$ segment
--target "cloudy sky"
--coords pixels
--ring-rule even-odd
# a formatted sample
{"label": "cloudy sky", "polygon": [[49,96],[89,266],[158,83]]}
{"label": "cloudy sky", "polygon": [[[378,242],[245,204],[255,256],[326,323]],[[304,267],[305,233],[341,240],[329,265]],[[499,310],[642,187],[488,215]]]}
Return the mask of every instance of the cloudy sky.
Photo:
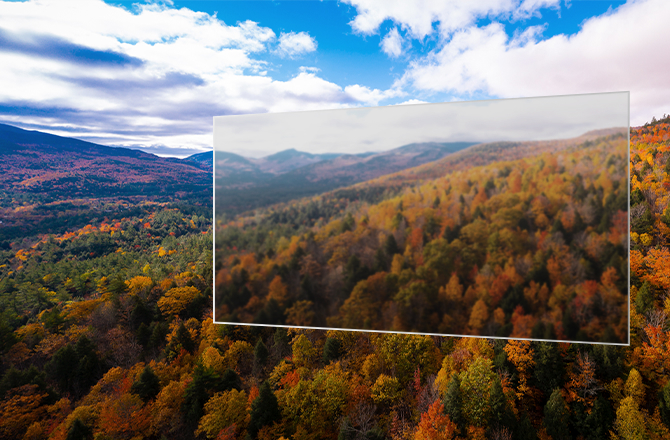
{"label": "cloudy sky", "polygon": [[161,154],[182,156],[212,148],[212,116],[358,107],[620,91],[630,91],[630,124],[637,125],[670,112],[670,52],[663,47],[670,38],[670,3],[666,0],[610,1],[546,0],[483,0],[199,1],[145,2],[88,0],[0,1],[0,122],[110,145],[134,147]]}

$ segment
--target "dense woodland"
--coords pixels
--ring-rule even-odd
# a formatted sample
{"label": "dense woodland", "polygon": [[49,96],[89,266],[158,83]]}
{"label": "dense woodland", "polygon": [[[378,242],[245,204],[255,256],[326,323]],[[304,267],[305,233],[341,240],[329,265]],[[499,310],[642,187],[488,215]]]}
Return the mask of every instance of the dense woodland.
{"label": "dense woodland", "polygon": [[[670,336],[667,324],[670,256],[669,249],[670,117],[631,130],[631,346],[615,346],[297,329],[213,324],[211,317],[211,221],[196,208],[146,205],[138,215],[104,219],[63,233],[26,237],[0,252],[0,348],[2,356],[0,387],[0,438],[5,439],[410,439],[661,439],[670,437]],[[292,257],[280,264],[304,266],[304,256],[291,263],[309,230],[339,223],[318,220],[339,215],[340,233],[353,235],[362,227],[363,219],[347,215],[347,208],[380,205],[399,194],[380,193],[358,202],[353,189],[318,206],[314,201],[276,213],[276,226],[259,221],[254,230],[231,229],[229,240],[261,248],[237,258],[251,268],[267,258]],[[480,202],[481,222],[496,223],[485,208],[499,195],[483,187],[487,200]],[[496,188],[514,173],[486,168]],[[582,218],[598,239],[610,239],[612,223],[604,230]],[[410,247],[410,254],[396,254],[415,265],[425,254]],[[397,222],[412,225],[410,198]],[[266,281],[247,269],[249,291]],[[622,270],[605,262],[602,270],[595,263],[591,269],[598,274]],[[231,247],[221,264],[224,269],[233,263],[237,250]],[[464,213],[483,188],[465,194]],[[542,171],[546,166],[528,160],[528,169]],[[442,190],[436,210],[444,203],[453,203]],[[415,242],[424,247],[439,239],[437,230],[432,240]],[[367,224],[374,224],[374,212],[368,212]],[[617,194],[613,178],[609,194]],[[414,191],[428,194],[432,186]],[[360,259],[363,267],[375,260]],[[331,210],[325,216],[315,209]]]}
{"label": "dense woodland", "polygon": [[[216,271],[216,317],[218,321],[492,336],[612,342],[628,342],[627,279],[627,137],[625,132],[586,141],[570,148],[510,161],[498,161],[400,188],[373,181],[353,187],[366,196],[340,197],[341,191],[231,219],[217,234],[217,246],[224,252]],[[509,144],[498,154],[512,156],[517,145]]]}

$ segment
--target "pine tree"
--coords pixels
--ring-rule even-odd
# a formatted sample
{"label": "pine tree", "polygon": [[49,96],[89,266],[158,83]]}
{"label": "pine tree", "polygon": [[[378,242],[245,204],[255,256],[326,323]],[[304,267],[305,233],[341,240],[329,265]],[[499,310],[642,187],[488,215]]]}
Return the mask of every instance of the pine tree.
{"label": "pine tree", "polygon": [[258,367],[264,366],[267,360],[269,353],[267,348],[263,341],[259,338],[255,346],[254,351],[254,364]]}
{"label": "pine tree", "polygon": [[327,338],[324,346],[323,355],[323,360],[324,364],[326,364],[340,357],[340,341],[334,338]]}
{"label": "pine tree", "polygon": [[448,385],[447,392],[443,400],[444,404],[445,412],[450,418],[459,428],[463,434],[465,427],[465,420],[462,414],[462,399],[460,389],[460,381],[457,375],[454,375]]}
{"label": "pine tree", "polygon": [[138,380],[131,386],[131,392],[138,395],[142,400],[146,402],[156,397],[160,391],[160,382],[158,377],[150,366],[148,364],[143,370]]}
{"label": "pine tree", "polygon": [[569,440],[571,437],[567,428],[569,420],[569,411],[564,399],[559,389],[557,387],[552,393],[544,409],[544,419],[543,423],[547,430],[547,433],[551,435],[554,440]]}
{"label": "pine tree", "polygon": [[534,344],[534,358],[535,364],[533,376],[535,380],[535,385],[547,396],[555,389],[563,386],[563,378],[564,370],[563,359],[560,352],[558,343],[538,342]]}
{"label": "pine tree", "polygon": [[499,377],[497,375],[491,388],[489,399],[490,417],[488,422],[489,430],[499,430],[503,428],[507,428],[511,431],[515,429],[516,420],[509,403],[503,391],[501,382]]}
{"label": "pine tree", "polygon": [[538,440],[537,434],[535,429],[533,426],[527,413],[525,413],[520,419],[518,425],[515,439],[522,440]]}
{"label": "pine tree", "polygon": [[78,418],[77,418],[71,425],[67,435],[66,440],[88,440],[93,438],[92,430],[87,426]]}
{"label": "pine tree", "polygon": [[659,391],[659,409],[662,421],[666,424],[666,426],[670,427],[670,381]]}
{"label": "pine tree", "polygon": [[252,402],[249,423],[247,430],[247,439],[256,439],[258,432],[264,427],[281,420],[281,414],[279,408],[278,401],[271,389],[269,384],[266,380],[261,386],[259,392],[259,396]]}

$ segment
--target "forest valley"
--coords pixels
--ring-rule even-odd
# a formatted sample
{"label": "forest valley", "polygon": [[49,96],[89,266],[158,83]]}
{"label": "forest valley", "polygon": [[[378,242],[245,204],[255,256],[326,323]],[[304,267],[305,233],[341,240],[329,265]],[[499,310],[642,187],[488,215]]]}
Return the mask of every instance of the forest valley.
{"label": "forest valley", "polygon": [[[211,207],[147,202],[131,213],[111,214],[69,230],[21,237],[0,251],[0,439],[416,439],[670,439],[670,299],[670,212],[667,207],[670,181],[670,117],[631,129],[630,346],[559,343],[214,324],[212,320],[212,240]],[[405,306],[434,298],[436,307],[479,308],[460,318],[435,320],[437,328],[467,328],[482,334],[559,334],[625,341],[626,254],[621,214],[627,193],[625,177],[613,172],[604,177],[593,175],[585,155],[576,150],[456,172],[416,186],[358,186],[333,192],[333,196],[291,203],[260,216],[234,218],[216,241],[224,256],[215,265],[220,284],[248,290],[249,300],[243,305],[224,295],[217,313],[282,320],[323,319],[329,309],[316,307],[315,295],[327,286],[347,294],[329,317],[344,325],[355,318],[372,326],[381,320],[409,328],[432,321],[430,309]],[[606,148],[624,139],[604,139],[589,147],[591,160],[621,171],[621,158]],[[374,303],[397,302],[391,314]],[[539,259],[546,259],[546,272],[536,270]],[[481,289],[502,293],[500,297],[481,295]],[[511,290],[516,306],[505,305]],[[246,307],[255,296],[259,304]],[[455,249],[461,259],[450,259]]]}

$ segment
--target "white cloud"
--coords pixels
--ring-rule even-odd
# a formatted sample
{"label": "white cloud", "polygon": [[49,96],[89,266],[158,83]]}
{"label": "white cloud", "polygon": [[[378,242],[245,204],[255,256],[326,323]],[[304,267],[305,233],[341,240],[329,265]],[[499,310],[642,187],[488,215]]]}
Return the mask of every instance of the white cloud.
{"label": "white cloud", "polygon": [[384,53],[393,58],[399,57],[402,53],[402,37],[395,26],[383,39],[380,45]]}
{"label": "white cloud", "polygon": [[406,29],[414,38],[421,39],[434,32],[433,23],[438,23],[441,36],[448,35],[457,30],[473,24],[481,17],[522,19],[538,14],[539,8],[556,7],[560,5],[561,0],[481,0],[473,1],[451,0],[343,0],[357,9],[357,15],[351,23],[352,28],[357,32],[368,35],[376,33],[380,25],[386,20],[391,20]]}
{"label": "white cloud", "polygon": [[231,26],[212,15],[162,4],[135,5],[132,11],[97,0],[66,2],[54,0],[30,0],[23,2],[0,2],[0,85],[0,103],[17,111],[0,113],[0,120],[18,125],[115,145],[163,144],[170,148],[204,149],[211,145],[212,115],[331,108],[369,104],[369,100],[358,101],[338,85],[315,76],[318,69],[306,67],[295,77],[285,82],[272,79],[273,66],[262,58],[275,46],[284,56],[295,56],[316,50],[316,41],[305,32],[282,33],[278,39],[273,30],[248,20]]}
{"label": "white cloud", "polygon": [[483,28],[470,26],[454,33],[452,39],[425,57],[412,63],[396,87],[413,87],[420,90],[447,92],[465,97],[481,91],[499,97],[539,96],[612,91],[631,91],[631,124],[637,125],[668,112],[670,97],[670,51],[663,50],[662,44],[670,38],[670,28],[666,25],[670,19],[670,2],[662,0],[632,1],[607,14],[588,19],[577,34],[569,36],[559,35],[543,40],[538,39],[538,29],[530,29],[515,38],[509,38],[502,25],[495,22]]}
{"label": "white cloud", "polygon": [[429,102],[416,99],[409,99],[409,100],[401,102],[397,104],[393,104],[396,105],[407,105],[422,104],[426,104]]}
{"label": "white cloud", "polygon": [[277,50],[278,54],[283,57],[294,57],[316,51],[317,47],[317,43],[315,39],[305,32],[294,33],[296,32],[291,32],[289,33],[281,33]]}
{"label": "white cloud", "polygon": [[345,93],[354,100],[369,106],[374,106],[378,105],[380,101],[387,99],[403,96],[405,94],[399,90],[394,88],[383,91],[378,89],[371,89],[367,87],[359,85],[351,85],[344,88]]}

